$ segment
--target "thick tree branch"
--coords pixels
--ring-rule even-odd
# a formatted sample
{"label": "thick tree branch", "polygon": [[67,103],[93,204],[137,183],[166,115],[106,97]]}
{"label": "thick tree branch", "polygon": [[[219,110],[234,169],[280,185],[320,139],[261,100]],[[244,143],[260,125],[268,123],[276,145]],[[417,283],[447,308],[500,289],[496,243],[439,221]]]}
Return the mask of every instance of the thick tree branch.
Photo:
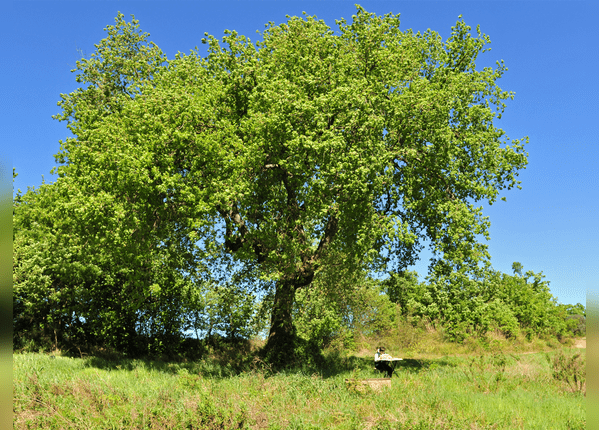
{"label": "thick tree branch", "polygon": [[[237,251],[247,243],[247,236],[249,231],[244,221],[234,206],[230,209],[226,211],[219,206],[217,206],[217,210],[225,222],[225,248],[233,253]],[[249,244],[252,248],[256,256],[258,264],[264,262],[268,253],[268,249],[263,244],[256,240],[252,240]],[[239,234],[234,240],[233,238],[234,225],[236,226]]]}

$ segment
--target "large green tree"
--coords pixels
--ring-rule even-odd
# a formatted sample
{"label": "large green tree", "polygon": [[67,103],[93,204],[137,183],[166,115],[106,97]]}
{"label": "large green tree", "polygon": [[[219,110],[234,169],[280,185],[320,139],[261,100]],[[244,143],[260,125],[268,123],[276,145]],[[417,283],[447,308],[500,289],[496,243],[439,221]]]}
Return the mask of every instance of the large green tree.
{"label": "large green tree", "polygon": [[193,51],[165,63],[155,45],[131,45],[128,38],[118,36],[128,29],[119,14],[121,32],[98,46],[98,57],[80,65],[87,88],[63,97],[61,119],[69,119],[74,137],[61,145],[59,176],[69,177],[82,195],[105,196],[106,204],[98,206],[97,212],[110,211],[111,230],[92,229],[97,246],[103,246],[105,235],[122,238],[138,265],[129,278],[134,297],[147,295],[143,268],[155,261],[159,249],[169,248],[173,268],[192,274],[205,259],[231,254],[239,264],[256,268],[264,285],[274,285],[270,333],[266,350],[271,361],[280,361],[292,350],[295,337],[292,312],[296,290],[309,287],[320,270],[338,265],[349,271],[384,267],[390,257],[401,268],[414,261],[423,240],[429,239],[439,260],[458,270],[475,266],[487,256],[485,245],[477,243],[477,235],[487,236],[488,222],[477,202],[495,202],[502,188],[515,186],[517,173],[527,162],[522,141],[511,141],[492,122],[502,114],[505,100],[514,96],[495,84],[506,69],[500,61],[495,68],[476,69],[477,56],[485,50],[490,38],[459,20],[446,42],[435,32],[400,31],[399,15],[376,16],[359,7],[351,22],[340,20],[336,31],[314,17],[292,17],[280,25],[269,24],[258,43],[228,30],[221,41],[207,34],[208,56]]}

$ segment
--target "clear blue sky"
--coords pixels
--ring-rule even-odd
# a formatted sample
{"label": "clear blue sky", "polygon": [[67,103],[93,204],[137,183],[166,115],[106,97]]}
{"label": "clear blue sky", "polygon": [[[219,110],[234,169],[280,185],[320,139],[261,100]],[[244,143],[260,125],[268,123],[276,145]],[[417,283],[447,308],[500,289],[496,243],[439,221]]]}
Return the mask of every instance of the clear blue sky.
{"label": "clear blue sky", "polygon": [[[493,66],[496,60],[504,60],[509,70],[499,82],[502,89],[516,92],[515,100],[509,101],[503,118],[496,123],[512,138],[529,137],[529,166],[520,175],[523,189],[506,192],[507,201],[483,206],[492,223],[489,247],[495,269],[511,274],[512,261],[522,262],[524,270],[543,271],[552,291],[561,303],[585,303],[586,291],[599,289],[599,205],[598,82],[599,60],[597,22],[599,8],[597,2],[487,2],[398,2],[361,2],[368,12],[401,14],[401,27],[418,31],[435,30],[445,39],[461,13],[473,30],[479,23],[482,31],[490,36],[492,51],[479,56],[479,66]],[[129,19],[133,13],[154,42],[171,58],[179,51],[187,53],[196,46],[203,48],[200,41],[205,31],[220,38],[226,28],[256,39],[267,21],[284,22],[286,14],[299,15],[304,11],[321,19],[334,28],[334,20],[343,17],[350,20],[355,11],[354,2],[266,1],[216,2],[64,1],[60,2],[9,2],[2,7],[0,78],[0,138],[2,155],[9,158],[19,174],[14,186],[24,192],[28,186],[39,186],[43,174],[48,183],[56,180],[50,173],[60,141],[69,135],[64,124],[50,118],[60,110],[56,105],[60,93],[68,93],[78,88],[71,70],[81,55],[89,56],[104,35],[103,27],[113,24],[118,10]],[[428,264],[428,254],[423,253],[421,260],[413,269],[424,275]]]}

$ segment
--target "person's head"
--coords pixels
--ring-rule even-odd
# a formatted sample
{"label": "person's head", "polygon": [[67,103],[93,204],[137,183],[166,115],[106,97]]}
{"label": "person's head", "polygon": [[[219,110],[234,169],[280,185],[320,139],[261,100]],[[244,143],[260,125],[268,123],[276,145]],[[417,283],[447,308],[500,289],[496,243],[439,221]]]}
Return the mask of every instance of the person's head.
{"label": "person's head", "polygon": [[380,347],[376,350],[378,351],[376,352],[383,353],[385,352],[385,348],[384,347]]}

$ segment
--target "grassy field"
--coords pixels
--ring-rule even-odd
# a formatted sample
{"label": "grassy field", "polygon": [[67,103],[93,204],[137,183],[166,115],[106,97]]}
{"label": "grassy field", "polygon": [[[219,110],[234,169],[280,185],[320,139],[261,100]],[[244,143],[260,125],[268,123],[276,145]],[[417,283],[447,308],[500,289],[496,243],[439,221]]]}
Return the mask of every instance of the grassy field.
{"label": "grassy field", "polygon": [[330,351],[323,366],[273,374],[258,362],[240,371],[234,364],[213,358],[187,363],[142,360],[54,357],[44,354],[15,354],[13,374],[14,388],[14,428],[51,429],[180,429],[432,429],[584,429],[586,424],[584,369],[585,349],[560,347],[550,351],[538,352],[480,352],[468,354],[414,356],[405,359],[397,369],[390,386],[377,391],[370,389],[361,390],[344,380],[380,377],[374,370],[371,356],[366,350],[359,356],[345,356]]}

